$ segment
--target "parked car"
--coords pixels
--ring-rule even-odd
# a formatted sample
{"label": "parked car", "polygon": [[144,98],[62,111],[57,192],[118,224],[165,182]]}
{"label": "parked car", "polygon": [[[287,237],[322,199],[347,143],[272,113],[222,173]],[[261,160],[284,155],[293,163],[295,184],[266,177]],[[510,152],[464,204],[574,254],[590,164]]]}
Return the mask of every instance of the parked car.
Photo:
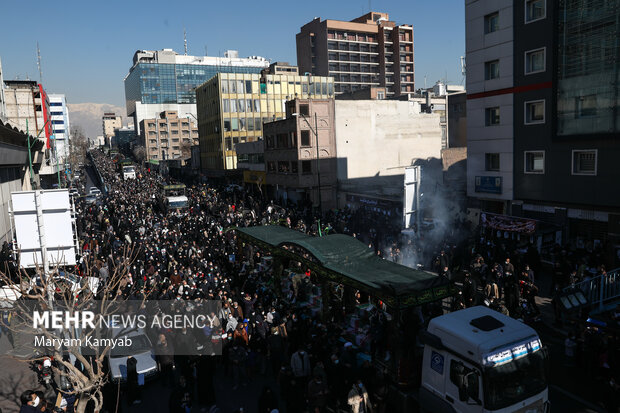
{"label": "parked car", "polygon": [[100,196],[102,194],[100,190],[96,187],[90,187],[89,190],[89,194],[91,195]]}
{"label": "parked car", "polygon": [[155,376],[158,372],[158,368],[151,341],[149,339],[142,329],[126,331],[115,327],[112,331],[113,338],[121,338],[126,337],[131,339],[131,346],[117,346],[111,349],[108,357],[110,380],[113,382],[123,382],[127,380],[127,360],[130,356],[136,359],[137,363],[136,369],[139,376],[143,376],[138,381],[146,380]]}

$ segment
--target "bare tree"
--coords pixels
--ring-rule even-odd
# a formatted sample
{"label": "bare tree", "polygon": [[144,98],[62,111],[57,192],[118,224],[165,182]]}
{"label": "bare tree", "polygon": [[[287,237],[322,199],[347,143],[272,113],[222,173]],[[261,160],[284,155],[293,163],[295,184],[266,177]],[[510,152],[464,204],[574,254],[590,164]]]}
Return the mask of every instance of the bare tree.
{"label": "bare tree", "polygon": [[76,165],[84,161],[88,147],[88,143],[85,135],[82,128],[78,124],[72,128],[71,132],[70,143],[70,151],[69,160],[72,165]]}
{"label": "bare tree", "polygon": [[[46,277],[38,267],[33,275],[31,270],[20,269],[17,277],[0,271],[0,284],[5,292],[10,289],[18,299],[12,301],[11,317],[8,325],[4,321],[0,321],[13,334],[15,347],[31,355],[19,361],[31,362],[50,357],[54,360],[52,369],[57,382],[65,382],[71,385],[61,390],[65,395],[74,395],[77,401],[76,412],[83,413],[90,401],[96,413],[103,408],[103,395],[102,388],[108,379],[104,365],[110,346],[84,345],[87,337],[100,338],[102,332],[98,329],[83,329],[79,330],[71,328],[56,329],[35,324],[34,311],[66,311],[72,316],[77,316],[77,312],[92,311],[104,317],[111,314],[116,314],[127,302],[121,292],[131,281],[129,269],[139,252],[128,246],[123,252],[123,257],[120,264],[111,269],[107,280],[99,280],[98,263],[94,258],[87,259],[83,278],[77,278],[77,283],[57,268],[53,270]],[[46,343],[63,343],[62,346],[50,345],[34,346],[33,335],[45,338]],[[92,279],[101,281],[95,295]],[[72,355],[84,368],[78,368],[71,360]]]}
{"label": "bare tree", "polygon": [[144,146],[140,145],[136,145],[133,149],[133,153],[135,158],[137,162],[142,162],[145,160],[146,156],[146,151]]}

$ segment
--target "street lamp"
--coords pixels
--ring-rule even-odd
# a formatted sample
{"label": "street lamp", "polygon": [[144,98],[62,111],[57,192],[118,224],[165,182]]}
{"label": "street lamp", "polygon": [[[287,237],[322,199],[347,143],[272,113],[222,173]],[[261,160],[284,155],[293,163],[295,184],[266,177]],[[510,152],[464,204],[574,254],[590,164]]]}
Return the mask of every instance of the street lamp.
{"label": "street lamp", "polygon": [[312,132],[315,136],[316,144],[317,174],[318,194],[319,209],[322,216],[322,205],[321,184],[319,150],[318,130],[317,115],[315,110],[314,117],[315,125],[314,129],[305,115],[300,113],[292,113],[292,116],[297,117],[301,116],[304,120]]}

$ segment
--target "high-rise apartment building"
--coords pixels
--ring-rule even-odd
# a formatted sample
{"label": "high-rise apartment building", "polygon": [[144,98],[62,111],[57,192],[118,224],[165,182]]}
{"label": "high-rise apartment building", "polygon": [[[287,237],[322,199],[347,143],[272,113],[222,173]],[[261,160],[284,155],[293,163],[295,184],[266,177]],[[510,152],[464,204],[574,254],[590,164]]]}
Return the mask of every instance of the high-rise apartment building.
{"label": "high-rise apartment building", "polygon": [[59,162],[60,164],[64,164],[68,158],[69,154],[69,145],[70,129],[69,112],[67,107],[65,95],[63,94],[51,94],[48,95],[50,106],[51,123],[54,143]]}
{"label": "high-rise apartment building", "polygon": [[[468,187],[468,194],[482,211],[532,218],[556,226],[538,225],[538,245],[544,249],[547,238],[550,244],[569,242],[582,247],[588,242],[620,242],[620,193],[614,189],[617,185],[617,160],[620,156],[620,143],[617,138],[620,128],[618,65],[620,53],[615,40],[620,29],[620,0],[597,2],[582,0],[524,0],[466,0]],[[545,227],[558,229],[545,237],[540,231]]]}
{"label": "high-rise apartment building", "polygon": [[142,120],[140,127],[141,133],[140,137],[146,149],[146,159],[160,160],[187,159],[191,157],[191,146],[198,145],[198,130],[193,120],[188,117],[179,118],[177,111],[162,111],[157,118]]}
{"label": "high-rise apartment building", "polygon": [[[125,90],[127,115],[134,118],[134,124],[138,129],[140,122],[144,119],[157,117],[159,113],[170,110],[177,111],[180,117],[196,116],[196,99],[195,88],[207,81],[217,73],[258,73],[270,64],[264,57],[252,56],[248,58],[238,58],[238,51],[230,50],[225,52],[224,57],[195,56],[181,55],[170,49],[156,51],[138,50],[133,57],[133,64],[128,74],[125,78]],[[140,133],[139,129],[135,132]]]}
{"label": "high-rise apartment building", "polygon": [[310,76],[299,76],[296,72],[280,70],[291,66],[278,63],[273,65],[261,74],[220,73],[196,89],[196,97],[198,109],[198,126],[200,138],[201,168],[211,170],[226,170],[235,169],[237,164],[235,148],[236,143],[257,140],[263,136],[263,123],[284,118],[286,101],[298,97],[303,99],[310,98],[328,98],[334,96],[334,85],[332,77]]}
{"label": "high-rise apartment building", "polygon": [[334,77],[335,90],[336,94],[352,92],[373,86],[385,86],[388,97],[395,97],[414,91],[414,58],[413,29],[411,25],[398,25],[389,19],[388,13],[370,12],[349,22],[345,21],[315,19],[304,25],[296,36],[297,52],[297,62],[301,73],[310,73],[314,75]]}
{"label": "high-rise apartment building", "polygon": [[115,129],[122,128],[122,117],[117,115],[112,112],[106,112],[102,117],[102,125],[103,135],[106,142],[106,145],[110,145],[111,140],[115,133]]}

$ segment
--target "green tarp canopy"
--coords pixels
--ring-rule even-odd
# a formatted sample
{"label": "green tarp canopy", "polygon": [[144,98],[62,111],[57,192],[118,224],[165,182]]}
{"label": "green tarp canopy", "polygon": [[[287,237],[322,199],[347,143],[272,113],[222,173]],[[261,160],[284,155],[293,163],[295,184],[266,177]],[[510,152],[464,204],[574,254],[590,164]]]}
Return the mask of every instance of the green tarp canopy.
{"label": "green tarp canopy", "polygon": [[[338,282],[361,290],[383,300],[391,307],[403,308],[435,301],[453,295],[454,289],[448,280],[428,272],[414,269],[380,258],[370,249],[356,238],[340,234],[335,234],[322,237],[314,237],[285,227],[274,225],[252,227],[236,228],[238,237],[249,243],[268,250],[276,256],[280,255],[303,262],[318,273],[319,277],[325,277],[331,281]],[[311,259],[303,257],[304,251],[312,255]]]}

